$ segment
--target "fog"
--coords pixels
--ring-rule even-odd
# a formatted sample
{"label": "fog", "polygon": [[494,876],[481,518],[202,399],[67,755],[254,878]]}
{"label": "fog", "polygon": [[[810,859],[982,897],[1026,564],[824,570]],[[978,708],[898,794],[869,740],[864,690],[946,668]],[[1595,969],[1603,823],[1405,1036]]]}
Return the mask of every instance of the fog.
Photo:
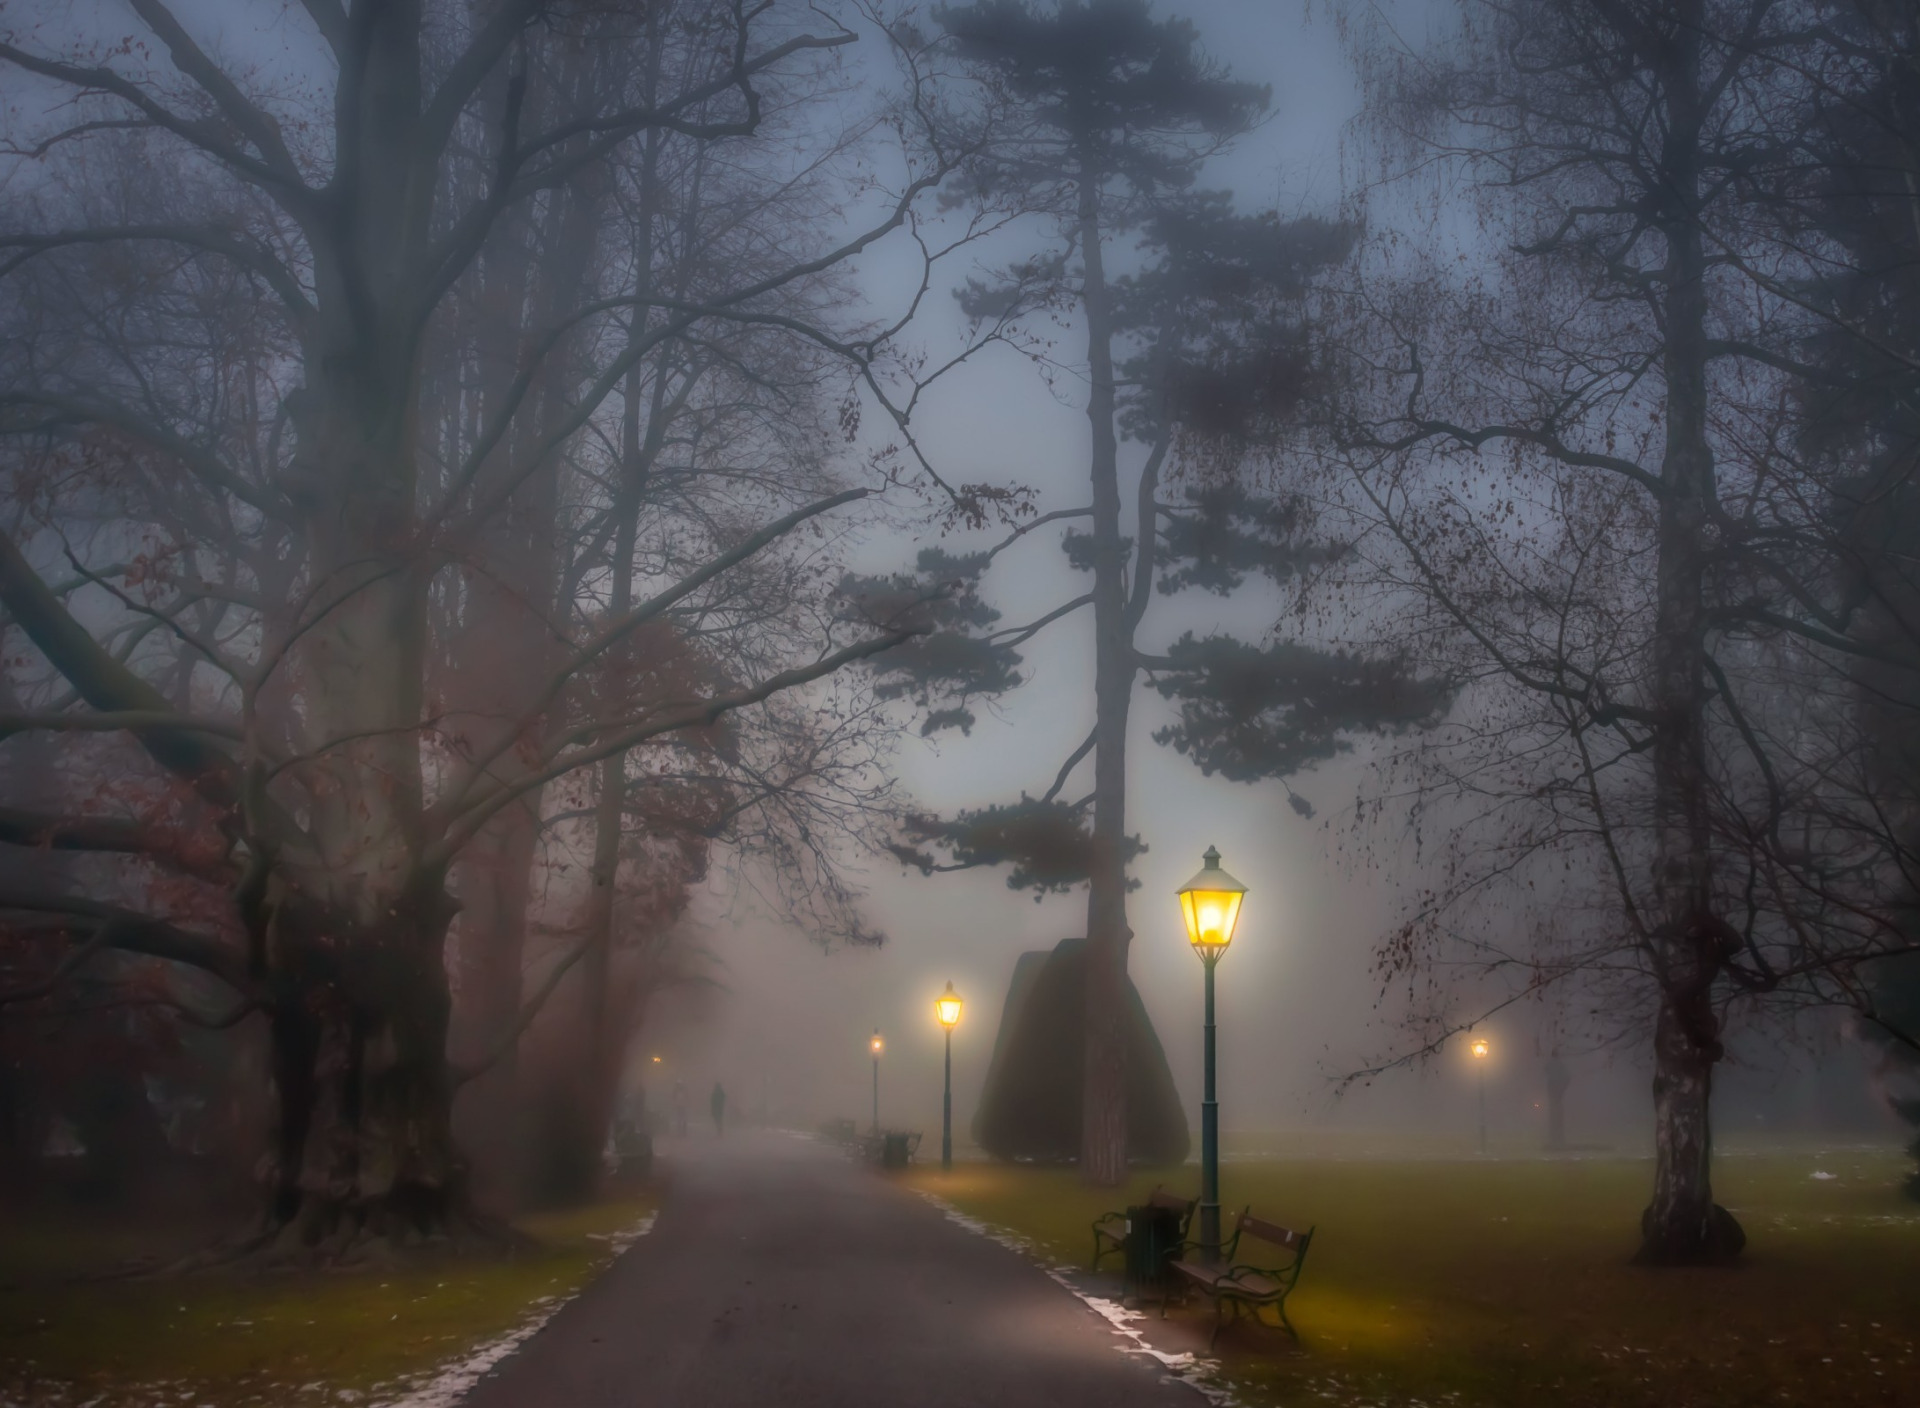
{"label": "fog", "polygon": [[[1355,1147],[1315,1142],[1313,1131],[1406,1133],[1411,1148],[1473,1138],[1476,1077],[1462,1045],[1358,1083],[1352,1074],[1406,1049],[1403,1000],[1374,971],[1375,946],[1401,917],[1424,874],[1403,834],[1354,833],[1353,799],[1380,788],[1373,745],[1290,780],[1317,808],[1312,820],[1296,815],[1282,786],[1206,779],[1184,758],[1146,741],[1174,710],[1145,690],[1135,699],[1128,780],[1136,826],[1149,850],[1132,868],[1130,971],[1164,1044],[1194,1130],[1199,1123],[1201,983],[1172,894],[1211,843],[1252,891],[1230,954],[1220,970],[1219,1054],[1223,1129],[1252,1137],[1297,1131],[1300,1150]],[[871,1097],[867,1037],[876,1026],[888,1039],[881,1083],[881,1124],[925,1128],[938,1118],[941,1043],[931,1000],[949,978],[970,1002],[955,1044],[955,1125],[965,1138],[1016,957],[1086,931],[1085,894],[1034,896],[1009,890],[996,870],[923,877],[881,861],[862,866],[867,910],[888,939],[882,951],[818,951],[801,933],[733,912],[732,889],[717,886],[701,913],[725,972],[689,1012],[660,1012],[629,1072],[657,1094],[647,1057],[672,1052],[696,1091],[718,1078],[757,1108],[806,1127],[832,1116],[867,1118]],[[1374,175],[1357,122],[1363,99],[1338,8],[1232,0],[1189,0],[1166,10],[1197,24],[1204,47],[1274,95],[1263,124],[1206,165],[1202,185],[1230,190],[1240,204],[1298,215],[1340,213]],[[913,798],[941,812],[1005,801],[1044,786],[1088,726],[1094,660],[1085,621],[1052,627],[1027,650],[1028,682],[984,713],[967,738],[902,739],[893,763]],[[1024,360],[1004,354],[964,369],[917,411],[921,445],[956,481],[1012,477],[1039,488],[1043,510],[1084,497],[1084,375],[1070,368],[1050,386]],[[1840,1039],[1840,1022],[1815,1017],[1789,1038],[1759,1034],[1725,1077],[1726,1133],[1737,1143],[1785,1138],[1890,1138],[1899,1127],[1874,1094],[1871,1057]],[[1640,1154],[1652,1146],[1644,1111],[1651,1067],[1642,1039],[1603,1043],[1574,1036],[1569,1137]],[[1480,1025],[1500,1046],[1489,1080],[1492,1126],[1522,1148],[1544,1139],[1544,1060],[1555,1044],[1554,1016],[1535,1003]],[[985,594],[1010,623],[1038,615],[1031,605],[1072,597],[1077,579],[1044,530],[999,567]],[[1223,627],[1257,636],[1275,626],[1281,599],[1251,582],[1230,599],[1176,600],[1155,629],[1159,638]],[[1421,199],[1390,188],[1373,194],[1372,220],[1407,218],[1471,253],[1486,251],[1470,212],[1456,202],[1437,221]],[[872,571],[898,567],[929,540],[958,552],[997,542],[998,533],[870,534],[857,555]],[[1448,20],[1449,6],[1407,3],[1389,8],[1394,31],[1411,45]],[[934,299],[920,337],[935,357],[965,337],[957,312]],[[863,279],[866,298],[894,307],[905,290],[883,259]],[[1019,230],[975,257],[984,266],[1028,235]],[[1471,1021],[1481,993],[1459,994],[1457,1019]],[[1530,922],[1518,908],[1492,919],[1501,928]]]}
{"label": "fog", "polygon": [[1852,0],[0,0],[0,1405],[361,1404],[368,1408],[791,1404],[1147,1408],[1227,1404],[1884,1405],[1920,1362],[1920,636],[1920,4]]}
{"label": "fog", "polygon": [[[1912,556],[1903,546],[1910,371],[1865,320],[1894,296],[1828,179],[1873,161],[1828,151],[1762,189],[1701,179],[1686,211],[1594,193],[1645,175],[1616,149],[1605,48],[1577,25],[1431,0],[1383,6],[1208,0],[932,7],[885,4],[352,8],[201,0],[6,7],[4,502],[5,1035],[10,1153],[35,1169],[130,1121],[149,1144],[263,1183],[276,1227],[353,1238],[399,1204],[460,1220],[470,1156],[484,1200],[578,1201],[632,1103],[724,1085],[736,1111],[797,1128],[873,1117],[869,1034],[883,1034],[877,1125],[931,1132],[939,1118],[942,984],[968,1004],[951,1049],[963,1154],[1018,959],[1084,938],[1088,1180],[1125,1174],[1129,976],[1159,1038],[1190,1131],[1201,1128],[1202,974],[1173,898],[1212,845],[1249,892],[1218,974],[1219,1107],[1229,1150],[1471,1149],[1480,1103],[1503,1150],[1546,1144],[1548,1060],[1569,1064],[1565,1144],[1642,1155],[1746,1141],[1896,1138],[1913,955]],[[1686,168],[1738,173],[1828,99],[1725,42],[1741,107]],[[1497,57],[1532,44],[1585,80],[1563,91]],[[1706,1205],[1704,1152],[1673,1185]]]}
{"label": "fog", "polygon": [[[1228,1129],[1262,1130],[1359,1116],[1336,1110],[1331,1086],[1369,1046],[1371,943],[1393,916],[1393,900],[1333,857],[1325,825],[1293,815],[1281,790],[1204,780],[1187,761],[1143,742],[1170,712],[1149,694],[1136,701],[1129,779],[1149,853],[1135,866],[1130,966],[1198,1123],[1200,986],[1171,895],[1211,843],[1255,890],[1221,986],[1221,1056]],[[679,1051],[698,1090],[711,1071],[756,1106],[764,1085],[775,1109],[803,1122],[869,1109],[868,1033],[877,1025],[890,1040],[880,1088],[883,1124],[937,1114],[940,1047],[931,998],[949,978],[970,1002],[956,1042],[956,1127],[968,1123],[1016,957],[1085,931],[1084,894],[1028,897],[993,871],[922,877],[871,861],[864,868],[868,910],[889,941],[881,952],[818,952],[801,933],[729,917],[724,893],[710,901],[708,929],[725,964],[723,991],[699,1001],[697,1017],[665,1013],[641,1055]],[[1213,53],[1232,56],[1233,75],[1273,87],[1273,110],[1261,128],[1208,166],[1205,182],[1295,213],[1336,209],[1342,197],[1341,144],[1360,97],[1333,24],[1277,4],[1216,2],[1181,6]],[[968,738],[903,741],[895,757],[899,779],[924,806],[946,812],[1003,801],[1044,786],[1087,729],[1093,647],[1082,622],[1053,627],[1028,653],[1029,682],[982,717]],[[1005,355],[972,367],[928,400],[919,440],[956,481],[1013,477],[1040,490],[1046,509],[1083,494],[1087,431],[1072,375],[1053,390],[1022,360]],[[1025,605],[1073,596],[1076,576],[1043,532],[1010,562],[986,594],[1011,622]],[[1260,631],[1276,604],[1253,594],[1184,613],[1183,630],[1223,617]],[[877,570],[908,562],[921,537],[874,534],[860,545],[863,563]],[[1299,785],[1331,801],[1353,793],[1355,770],[1330,766]],[[956,313],[937,299],[925,338],[931,349],[963,336]],[[867,277],[866,294],[878,307],[893,306],[901,291],[883,266]],[[945,540],[956,552],[996,538],[984,533]]]}

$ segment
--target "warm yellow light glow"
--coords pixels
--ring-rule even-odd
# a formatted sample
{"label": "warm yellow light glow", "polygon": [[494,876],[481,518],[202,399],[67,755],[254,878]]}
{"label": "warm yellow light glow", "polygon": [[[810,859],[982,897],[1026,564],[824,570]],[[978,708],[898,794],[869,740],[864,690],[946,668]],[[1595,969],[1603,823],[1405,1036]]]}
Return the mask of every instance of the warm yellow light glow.
{"label": "warm yellow light glow", "polygon": [[658,1064],[662,1063],[662,1057],[658,1055],[655,1055],[651,1058],[653,1063]]}
{"label": "warm yellow light glow", "polygon": [[1470,1051],[1475,1059],[1484,1059],[1490,1055],[1490,1043],[1485,1037],[1473,1039],[1470,1044]]}
{"label": "warm yellow light glow", "polygon": [[1216,960],[1231,942],[1247,887],[1220,868],[1218,851],[1211,847],[1205,852],[1203,868],[1178,893],[1190,944],[1208,961]]}
{"label": "warm yellow light glow", "polygon": [[877,1029],[876,1029],[870,1041],[870,1048],[873,1055],[877,1057],[883,1052],[883,1041],[881,1036]]}
{"label": "warm yellow light glow", "polygon": [[935,1001],[936,1019],[940,1025],[950,1031],[959,1023],[963,1009],[963,1001],[954,989],[952,983],[948,981],[942,994]]}

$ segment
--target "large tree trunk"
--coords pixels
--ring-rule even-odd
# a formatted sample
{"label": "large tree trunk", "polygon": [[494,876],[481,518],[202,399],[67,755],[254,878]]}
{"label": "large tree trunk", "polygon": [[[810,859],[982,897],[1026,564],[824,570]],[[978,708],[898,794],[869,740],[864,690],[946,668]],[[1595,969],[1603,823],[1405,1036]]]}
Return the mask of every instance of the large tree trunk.
{"label": "large tree trunk", "polygon": [[615,1050],[613,1013],[609,1012],[618,873],[625,799],[625,754],[619,754],[600,765],[595,818],[594,852],[590,865],[582,954],[572,985],[571,1039],[565,1043],[566,1059],[556,1063],[541,1099],[539,1162],[530,1172],[529,1196],[539,1205],[572,1205],[590,1199],[598,1184],[602,1151],[610,1128],[622,1053]]}
{"label": "large tree trunk", "polygon": [[[575,982],[579,1014],[577,1065],[544,1098],[542,1164],[529,1191],[539,1202],[565,1204],[589,1198],[597,1182],[601,1153],[610,1130],[625,1050],[624,1026],[610,1009],[618,875],[627,792],[625,752],[605,760],[600,766],[594,818],[594,852],[590,868],[582,954]],[[626,378],[622,425],[621,474],[612,509],[615,520],[608,616],[616,620],[631,608],[639,517],[649,477],[666,441],[668,356],[664,349],[656,359],[647,415],[641,416],[642,375],[637,366]],[[616,650],[603,689],[629,692],[636,677],[630,640]],[[643,271],[640,289],[644,293],[652,255],[652,235],[643,222],[637,241],[636,267]],[[652,162],[648,159],[643,189],[651,186]]]}
{"label": "large tree trunk", "polygon": [[453,1141],[450,1120],[452,1085],[446,1054],[449,996],[430,917],[402,915],[380,943],[363,934],[356,953],[317,998],[310,988],[305,1010],[276,1019],[276,1071],[285,1121],[278,1132],[271,1228],[283,1248],[340,1252],[367,1237],[400,1244],[458,1236],[478,1226],[469,1209],[465,1162]]}
{"label": "large tree trunk", "polygon": [[1698,158],[1704,107],[1699,89],[1701,0],[1686,0],[1662,65],[1669,117],[1662,161],[1666,204],[1658,222],[1667,244],[1665,328],[1666,430],[1659,511],[1654,671],[1654,921],[1650,955],[1661,996],[1655,1036],[1656,1191],[1643,1217],[1640,1261],[1657,1264],[1713,1263],[1736,1256],[1744,1239],[1730,1215],[1712,1202],[1709,1104],[1712,1068],[1722,1055],[1711,990],[1724,965],[1723,926],[1714,914],[1712,835],[1705,747],[1706,533],[1716,489],[1708,426],[1706,262],[1698,220]]}
{"label": "large tree trunk", "polygon": [[311,1099],[304,1135],[287,1100],[298,1093],[290,1065],[302,1052],[276,1052],[282,1082],[282,1150],[299,1149],[299,1164],[277,1171],[274,1215],[300,1244],[341,1246],[363,1234],[394,1238],[436,1235],[466,1221],[465,1169],[451,1135],[451,1080],[446,1047],[450,999],[443,947],[453,909],[441,874],[422,865],[427,840],[420,738],[431,561],[416,534],[419,330],[412,320],[425,259],[433,175],[412,160],[422,97],[418,6],[402,2],[371,18],[350,131],[359,144],[338,156],[353,192],[314,249],[315,314],[303,350],[305,382],[289,403],[296,444],[288,491],[303,508],[312,588],[303,598],[293,663],[305,683],[304,762],[299,770],[309,840],[277,857],[277,892],[266,952],[271,968],[321,980],[298,983],[310,1019]]}
{"label": "large tree trunk", "polygon": [[1654,1092],[1656,1161],[1653,1198],[1642,1217],[1642,1246],[1636,1259],[1647,1264],[1720,1264],[1739,1256],[1746,1235],[1732,1215],[1712,1201],[1710,1095],[1717,1049],[1703,1046],[1697,1029],[1698,1013],[1670,999],[1662,1003],[1656,1026]]}
{"label": "large tree trunk", "polygon": [[1548,1127],[1546,1147],[1551,1150],[1560,1150],[1566,1147],[1565,1096],[1571,1081],[1571,1070],[1557,1051],[1549,1056],[1545,1071],[1545,1089],[1547,1105]]}
{"label": "large tree trunk", "polygon": [[1126,1092],[1127,963],[1131,934],[1126,915],[1126,824],[1127,728],[1135,671],[1126,593],[1127,548],[1121,530],[1110,295],[1104,280],[1098,182],[1090,175],[1081,182],[1079,226],[1085,270],[1082,303],[1088,332],[1090,455],[1094,545],[1095,689],[1094,806],[1087,927],[1085,1065],[1080,1168],[1084,1180],[1100,1186],[1116,1186],[1126,1178],[1128,1138]]}
{"label": "large tree trunk", "polygon": [[[533,793],[493,818],[478,836],[456,872],[464,910],[456,933],[462,985],[456,1040],[494,1063],[461,1091],[459,1128],[467,1132],[479,1186],[497,1192],[517,1188],[526,1172],[519,1068],[510,1038],[520,1018],[532,873],[538,852],[540,792]],[[559,657],[552,620],[560,595],[560,456],[550,455],[481,530],[479,555],[485,569],[469,574],[450,667],[473,714],[461,721],[479,752],[488,754],[520,730],[536,735],[550,725],[527,717]],[[577,304],[591,266],[602,205],[597,195],[576,181],[543,207],[539,221],[505,221],[485,264],[467,344],[481,374],[474,419],[483,426],[502,412],[529,342]],[[538,458],[557,424],[569,413],[574,370],[570,340],[550,350],[534,389],[519,407],[514,433],[485,463],[475,485],[482,499],[505,488],[508,476]],[[515,746],[500,754],[489,770],[504,782],[524,777],[530,750]]]}
{"label": "large tree trunk", "polygon": [[477,1191],[488,1200],[507,1195],[517,1186],[524,1143],[520,1126],[519,1072],[516,1045],[509,1040],[521,1013],[527,927],[538,838],[537,795],[527,803],[506,808],[481,831],[461,861],[458,887],[461,905],[458,940],[461,1038],[458,1043],[491,1064],[461,1088],[457,1114],[463,1142],[473,1156]]}

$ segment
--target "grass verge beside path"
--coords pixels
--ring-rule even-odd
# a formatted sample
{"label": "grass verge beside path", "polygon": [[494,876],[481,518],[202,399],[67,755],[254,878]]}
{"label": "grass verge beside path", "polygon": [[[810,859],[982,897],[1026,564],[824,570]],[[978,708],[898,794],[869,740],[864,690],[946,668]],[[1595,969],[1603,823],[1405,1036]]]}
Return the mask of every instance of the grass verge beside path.
{"label": "grass verge beside path", "polygon": [[271,1403],[292,1408],[385,1400],[523,1322],[537,1302],[574,1293],[613,1257],[612,1238],[637,1224],[654,1206],[651,1196],[630,1196],[574,1211],[524,1218],[518,1225],[540,1244],[503,1261],[471,1260],[301,1275],[247,1276],[209,1272],[182,1277],[0,1287],[0,1405],[87,1405],[91,1408],[206,1405],[222,1408]]}
{"label": "grass verge beside path", "polygon": [[[1725,1270],[1652,1270],[1629,1265],[1651,1165],[1637,1160],[1364,1161],[1313,1160],[1228,1163],[1223,1169],[1223,1205],[1298,1227],[1318,1225],[1311,1256],[1288,1310],[1306,1343],[1303,1354],[1275,1331],[1231,1330],[1219,1343],[1226,1373],[1253,1399],[1285,1404],[1560,1404],[1589,1408],[1722,1408],[1812,1404],[1912,1408],[1920,1395],[1920,1208],[1897,1192],[1905,1167],[1895,1154],[1837,1151],[1819,1155],[1724,1156],[1715,1175],[1719,1199],[1738,1213],[1750,1236],[1745,1264]],[[1139,1173],[1123,1191],[1087,1189],[1071,1170],[984,1164],[914,1171],[911,1181],[980,1220],[1020,1233],[1061,1263],[1087,1265],[1090,1223],[1100,1212],[1141,1200],[1156,1182],[1190,1194],[1195,1168]]]}

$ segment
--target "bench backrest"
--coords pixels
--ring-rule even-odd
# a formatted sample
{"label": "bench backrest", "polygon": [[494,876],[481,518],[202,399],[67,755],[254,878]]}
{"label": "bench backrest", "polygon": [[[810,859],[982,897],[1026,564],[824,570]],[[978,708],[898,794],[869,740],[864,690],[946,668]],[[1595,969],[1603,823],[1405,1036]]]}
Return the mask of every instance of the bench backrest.
{"label": "bench backrest", "polygon": [[1147,1205],[1172,1211],[1184,1217],[1193,1209],[1197,1200],[1188,1199],[1156,1187],[1147,1199]]}
{"label": "bench backrest", "polygon": [[1300,1232],[1243,1213],[1237,1221],[1236,1237],[1251,1237],[1293,1252],[1298,1256],[1303,1255],[1312,1234],[1311,1230]]}

